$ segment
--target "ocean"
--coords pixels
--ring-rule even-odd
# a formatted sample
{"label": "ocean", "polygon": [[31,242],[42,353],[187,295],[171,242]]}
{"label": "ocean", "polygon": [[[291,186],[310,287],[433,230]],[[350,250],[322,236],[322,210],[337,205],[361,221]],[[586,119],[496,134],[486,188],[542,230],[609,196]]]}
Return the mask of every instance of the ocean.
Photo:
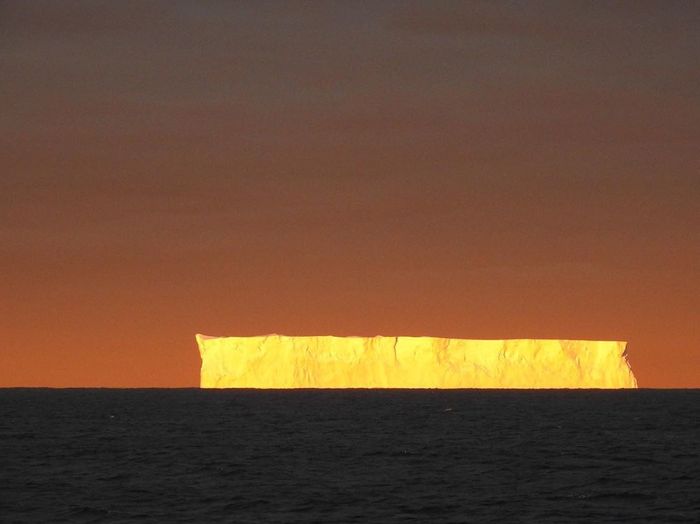
{"label": "ocean", "polygon": [[487,390],[216,390],[0,389],[0,522],[278,522],[282,523],[329,522],[534,522],[700,522],[700,390],[539,391]]}

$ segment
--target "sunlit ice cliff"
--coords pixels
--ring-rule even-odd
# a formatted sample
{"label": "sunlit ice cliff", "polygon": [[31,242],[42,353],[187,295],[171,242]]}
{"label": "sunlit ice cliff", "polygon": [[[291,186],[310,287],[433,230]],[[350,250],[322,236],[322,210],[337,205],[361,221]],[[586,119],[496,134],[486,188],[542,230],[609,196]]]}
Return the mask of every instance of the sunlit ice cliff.
{"label": "sunlit ice cliff", "polygon": [[626,342],[610,341],[514,339],[510,340],[478,340],[423,337],[385,336],[363,337],[307,336],[270,335],[247,337],[215,337],[196,335],[202,362],[200,384],[202,388],[253,388],[276,389],[311,388],[436,388],[440,389],[483,388],[637,388],[637,383],[626,358]]}

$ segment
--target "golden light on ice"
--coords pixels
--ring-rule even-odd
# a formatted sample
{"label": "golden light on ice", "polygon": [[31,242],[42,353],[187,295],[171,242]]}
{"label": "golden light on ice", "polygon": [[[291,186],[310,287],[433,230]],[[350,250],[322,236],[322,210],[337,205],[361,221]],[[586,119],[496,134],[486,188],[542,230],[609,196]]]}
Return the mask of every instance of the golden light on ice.
{"label": "golden light on ice", "polygon": [[196,335],[202,362],[200,386],[204,388],[260,388],[281,389],[304,388],[433,388],[442,389],[477,388],[637,388],[637,383],[626,357],[626,342],[610,341],[513,339],[509,340],[478,340],[425,337],[355,337],[270,335],[249,337],[212,337]]}

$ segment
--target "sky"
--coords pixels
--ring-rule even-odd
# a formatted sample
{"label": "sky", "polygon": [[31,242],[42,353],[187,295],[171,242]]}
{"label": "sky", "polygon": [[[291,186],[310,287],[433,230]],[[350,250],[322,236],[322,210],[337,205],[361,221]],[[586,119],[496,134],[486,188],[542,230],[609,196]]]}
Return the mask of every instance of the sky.
{"label": "sky", "polygon": [[226,335],[422,335],[467,338],[546,338],[628,340],[630,363],[642,387],[700,387],[700,3],[694,1],[296,2],[4,0],[0,4],[0,386],[194,387],[199,383],[200,361],[193,334]]}

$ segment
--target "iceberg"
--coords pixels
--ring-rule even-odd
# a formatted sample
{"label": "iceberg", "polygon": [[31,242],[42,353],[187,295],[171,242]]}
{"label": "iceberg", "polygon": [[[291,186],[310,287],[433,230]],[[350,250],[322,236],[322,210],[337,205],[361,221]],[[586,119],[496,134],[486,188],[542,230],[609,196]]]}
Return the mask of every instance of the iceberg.
{"label": "iceberg", "polygon": [[447,389],[472,388],[536,389],[549,388],[637,388],[637,383],[627,360],[626,342],[614,341],[527,339],[495,340],[479,340],[426,337],[391,336],[358,337],[269,335],[245,337],[214,337],[198,334],[196,338],[202,362],[200,387],[205,388],[251,388],[274,389],[317,388],[424,388]]}

